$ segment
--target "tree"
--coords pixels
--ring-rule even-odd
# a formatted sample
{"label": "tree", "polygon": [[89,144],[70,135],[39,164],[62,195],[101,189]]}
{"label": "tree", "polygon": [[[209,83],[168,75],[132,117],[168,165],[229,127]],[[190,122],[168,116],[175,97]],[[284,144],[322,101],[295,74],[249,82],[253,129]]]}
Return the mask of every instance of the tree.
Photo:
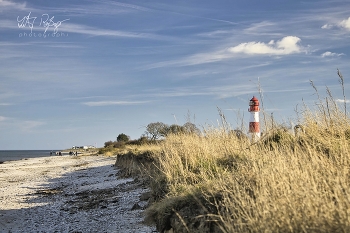
{"label": "tree", "polygon": [[118,135],[117,138],[117,142],[128,142],[130,138],[130,137],[123,133],[122,133]]}
{"label": "tree", "polygon": [[167,131],[168,125],[165,124],[161,122],[157,122],[153,123],[149,123],[146,127],[146,129],[145,134],[152,140],[156,140],[162,137],[165,137],[167,133]]}
{"label": "tree", "polygon": [[171,125],[167,128],[166,136],[170,134],[177,134],[184,133],[185,131],[184,127],[179,125],[173,124]]}
{"label": "tree", "polygon": [[195,134],[200,135],[201,131],[198,129],[196,125],[190,122],[187,122],[182,126],[184,130],[184,132],[191,134]]}

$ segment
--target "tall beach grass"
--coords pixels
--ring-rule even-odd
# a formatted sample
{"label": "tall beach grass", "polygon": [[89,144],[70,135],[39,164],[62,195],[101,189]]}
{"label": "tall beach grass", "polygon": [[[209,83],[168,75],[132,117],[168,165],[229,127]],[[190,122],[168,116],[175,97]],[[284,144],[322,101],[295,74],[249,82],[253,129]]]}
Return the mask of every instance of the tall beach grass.
{"label": "tall beach grass", "polygon": [[[183,201],[187,198],[192,198],[197,201],[204,211],[201,217],[214,222],[222,232],[350,232],[350,122],[346,112],[346,104],[340,107],[328,89],[328,96],[323,99],[319,98],[316,107],[311,110],[305,105],[295,132],[290,131],[274,122],[274,127],[270,127],[258,143],[252,144],[250,140],[227,129],[227,126],[206,129],[203,135],[186,134],[170,135],[161,145],[161,151],[158,157],[159,179],[165,180],[167,188],[166,195],[148,209],[148,215],[163,216],[167,210],[176,212],[176,200]],[[188,224],[183,220],[184,225]]]}

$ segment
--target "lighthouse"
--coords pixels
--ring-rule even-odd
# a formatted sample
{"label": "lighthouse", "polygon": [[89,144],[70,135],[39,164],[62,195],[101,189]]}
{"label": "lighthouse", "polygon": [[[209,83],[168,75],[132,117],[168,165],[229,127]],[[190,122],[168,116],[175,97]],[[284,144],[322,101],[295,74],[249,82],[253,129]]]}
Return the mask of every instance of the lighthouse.
{"label": "lighthouse", "polygon": [[260,132],[259,115],[259,111],[260,111],[259,107],[259,103],[258,99],[254,96],[253,97],[249,103],[249,107],[248,111],[252,114],[250,114],[249,131],[250,134],[253,142],[257,141],[260,137]]}

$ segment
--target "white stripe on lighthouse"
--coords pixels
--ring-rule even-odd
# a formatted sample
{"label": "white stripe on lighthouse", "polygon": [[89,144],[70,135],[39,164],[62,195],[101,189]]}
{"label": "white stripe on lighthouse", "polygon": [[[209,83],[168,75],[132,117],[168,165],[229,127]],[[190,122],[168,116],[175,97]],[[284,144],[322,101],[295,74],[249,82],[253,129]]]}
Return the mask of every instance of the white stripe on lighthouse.
{"label": "white stripe on lighthouse", "polygon": [[250,121],[251,122],[259,122],[259,112],[251,112]]}

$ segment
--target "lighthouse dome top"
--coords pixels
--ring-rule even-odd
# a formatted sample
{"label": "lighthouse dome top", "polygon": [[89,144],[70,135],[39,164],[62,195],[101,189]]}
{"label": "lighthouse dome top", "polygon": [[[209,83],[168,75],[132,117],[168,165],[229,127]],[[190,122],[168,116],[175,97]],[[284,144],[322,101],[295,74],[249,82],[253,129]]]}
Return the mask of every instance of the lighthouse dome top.
{"label": "lighthouse dome top", "polygon": [[253,98],[250,100],[249,105],[252,106],[259,106],[259,101],[254,95]]}

